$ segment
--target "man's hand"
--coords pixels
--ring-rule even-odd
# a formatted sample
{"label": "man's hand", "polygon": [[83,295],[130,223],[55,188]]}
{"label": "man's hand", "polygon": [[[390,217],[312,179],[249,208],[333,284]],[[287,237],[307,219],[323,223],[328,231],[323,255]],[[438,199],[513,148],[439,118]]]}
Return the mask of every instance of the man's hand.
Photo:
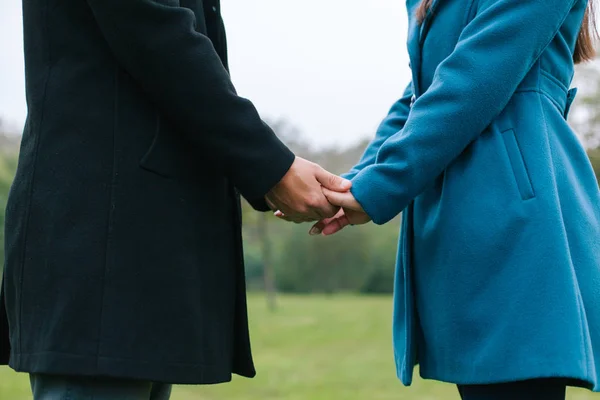
{"label": "man's hand", "polygon": [[359,225],[368,223],[372,220],[364,211],[362,207],[350,192],[343,193],[333,192],[324,188],[323,191],[330,202],[334,205],[340,206],[343,208],[332,218],[323,219],[314,225],[309,232],[310,235],[315,235],[322,234],[326,236],[336,233],[349,225]]}
{"label": "man's hand", "polygon": [[307,222],[333,217],[341,207],[330,204],[324,194],[323,189],[328,189],[332,192],[347,192],[351,187],[351,182],[328,172],[318,165],[301,158],[297,157],[287,173],[276,186],[267,193],[265,200],[273,210],[278,210],[285,215],[284,219],[296,222]]}

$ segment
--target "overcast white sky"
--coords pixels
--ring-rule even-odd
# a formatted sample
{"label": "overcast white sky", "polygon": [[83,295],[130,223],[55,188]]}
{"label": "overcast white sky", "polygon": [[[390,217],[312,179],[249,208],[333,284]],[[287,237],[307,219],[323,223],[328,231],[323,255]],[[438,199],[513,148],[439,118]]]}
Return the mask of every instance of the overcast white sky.
{"label": "overcast white sky", "polygon": [[[394,101],[401,96],[404,87],[410,79],[406,49],[406,23],[405,2],[400,0],[221,0],[228,35],[230,64],[233,81],[241,95],[252,100],[265,118],[286,117],[301,130],[304,136],[316,145],[350,144],[363,137],[371,135]],[[23,66],[21,13],[21,0],[0,0],[0,117],[21,128],[26,114]]]}

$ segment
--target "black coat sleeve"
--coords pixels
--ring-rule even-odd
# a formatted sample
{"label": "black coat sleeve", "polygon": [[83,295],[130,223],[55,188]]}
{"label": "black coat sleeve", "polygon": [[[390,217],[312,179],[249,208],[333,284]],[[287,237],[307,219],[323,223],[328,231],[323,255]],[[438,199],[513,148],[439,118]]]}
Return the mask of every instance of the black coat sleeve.
{"label": "black coat sleeve", "polygon": [[262,198],[258,199],[247,199],[249,204],[253,207],[254,210],[262,212],[273,211],[268,205],[263,196]]}
{"label": "black coat sleeve", "polygon": [[253,200],[262,198],[286,173],[294,160],[293,154],[261,119],[251,102],[237,95],[228,73],[217,54],[209,38],[195,31],[195,17],[190,10],[178,6],[178,0],[86,0],[106,40],[119,63],[138,83],[165,115],[200,148],[209,153],[224,166],[231,180],[243,196]]}

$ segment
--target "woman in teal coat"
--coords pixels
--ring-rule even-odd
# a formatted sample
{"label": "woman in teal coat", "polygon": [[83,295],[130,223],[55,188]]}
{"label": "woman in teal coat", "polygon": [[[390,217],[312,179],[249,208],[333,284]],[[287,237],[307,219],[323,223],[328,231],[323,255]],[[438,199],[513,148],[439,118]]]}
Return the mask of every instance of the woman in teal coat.
{"label": "woman in teal coat", "polygon": [[422,377],[458,384],[463,399],[563,399],[568,384],[600,391],[600,191],[586,152],[565,120],[576,90],[569,90],[575,63],[593,57],[590,4],[585,0],[408,0],[409,27],[408,44],[413,80],[387,116],[364,155],[347,177],[353,179],[351,194],[327,193],[331,202],[344,208],[334,219],[319,222],[310,233],[332,234],[348,224],[385,223],[404,211],[395,284],[393,338],[398,375],[404,384],[410,385],[414,367],[418,362]]}

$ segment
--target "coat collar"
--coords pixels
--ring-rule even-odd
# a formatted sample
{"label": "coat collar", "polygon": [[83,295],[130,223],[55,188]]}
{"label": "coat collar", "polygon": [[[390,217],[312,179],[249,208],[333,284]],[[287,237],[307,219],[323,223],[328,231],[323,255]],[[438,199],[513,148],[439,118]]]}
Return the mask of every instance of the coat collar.
{"label": "coat collar", "polygon": [[426,36],[432,20],[436,10],[441,0],[433,0],[433,1],[429,10],[428,11],[426,16],[423,22],[420,26],[419,38],[420,44],[422,44]]}
{"label": "coat collar", "polygon": [[416,97],[420,96],[419,79],[419,74],[421,66],[421,49],[435,12],[439,4],[442,0],[433,0],[431,7],[422,23],[418,23],[416,16],[416,11],[421,1],[422,0],[406,0],[407,10],[409,18],[409,22],[408,41],[407,46],[411,65],[413,84],[413,93]]}

